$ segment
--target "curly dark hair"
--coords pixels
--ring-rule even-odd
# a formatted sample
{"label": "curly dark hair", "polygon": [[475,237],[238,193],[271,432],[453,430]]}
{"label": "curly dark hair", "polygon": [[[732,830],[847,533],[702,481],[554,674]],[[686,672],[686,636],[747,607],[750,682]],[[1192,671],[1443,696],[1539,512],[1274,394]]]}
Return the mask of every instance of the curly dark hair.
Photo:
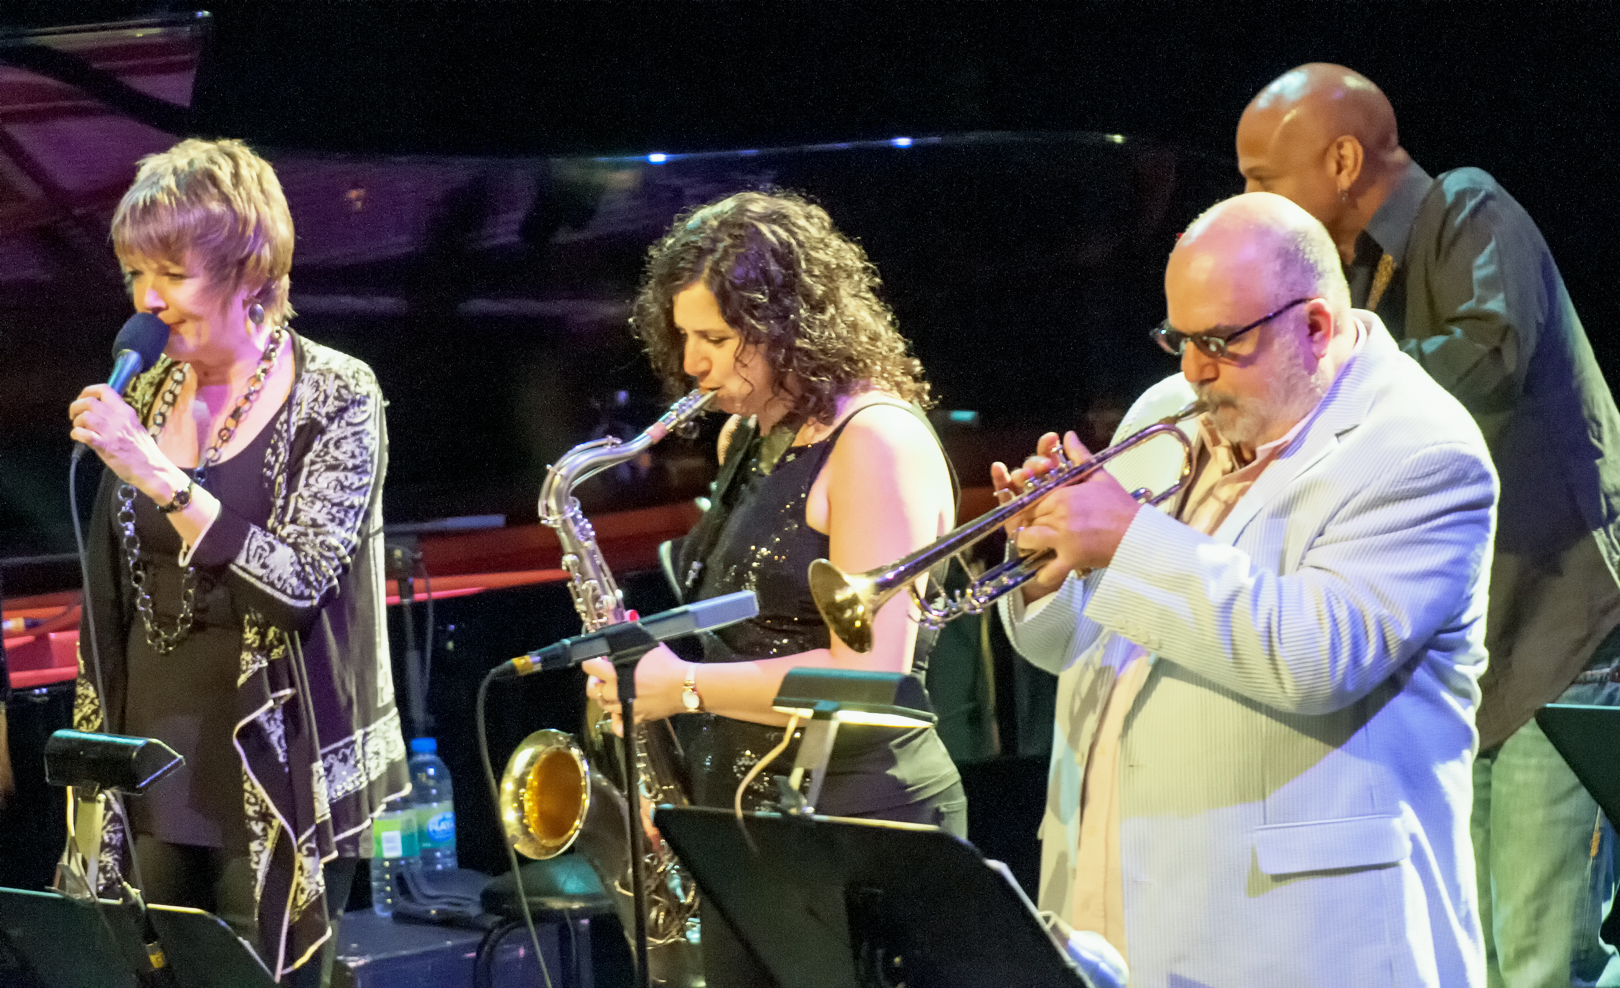
{"label": "curly dark hair", "polygon": [[683,367],[683,340],[672,319],[673,298],[700,279],[714,294],[726,322],[740,335],[742,347],[760,346],[777,382],[794,380],[797,392],[796,410],[824,423],[835,417],[837,400],[866,384],[927,408],[931,401],[920,362],[911,355],[888,307],[876,295],[881,279],[861,247],[837,230],[825,210],[794,192],[742,192],[683,213],[650,251],[646,270],[632,311],[632,326],[672,395],[691,388]]}

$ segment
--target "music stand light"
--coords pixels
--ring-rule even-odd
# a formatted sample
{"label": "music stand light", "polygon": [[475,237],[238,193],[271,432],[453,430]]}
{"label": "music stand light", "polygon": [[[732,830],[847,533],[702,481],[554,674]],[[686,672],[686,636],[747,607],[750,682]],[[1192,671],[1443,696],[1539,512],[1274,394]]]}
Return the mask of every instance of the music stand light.
{"label": "music stand light", "polygon": [[[922,682],[913,675],[876,671],[803,667],[788,671],[773,702],[773,710],[807,720],[798,754],[783,795],[785,811],[806,816],[814,812],[838,730],[843,723],[899,729],[929,728],[938,724]],[[811,784],[808,793],[800,799],[797,793],[806,771],[811,771]]]}
{"label": "music stand light", "polygon": [[44,752],[47,781],[54,785],[133,794],[138,794],[182,763],[183,759],[159,739],[67,730],[57,730],[47,741]]}
{"label": "music stand light", "polygon": [[106,793],[138,794],[183,763],[182,757],[158,739],[58,729],[47,741],[44,751],[47,782],[66,787],[74,809],[69,836],[66,875],[82,882],[82,889],[67,888],[68,893],[93,902],[97,899],[99,852]]}

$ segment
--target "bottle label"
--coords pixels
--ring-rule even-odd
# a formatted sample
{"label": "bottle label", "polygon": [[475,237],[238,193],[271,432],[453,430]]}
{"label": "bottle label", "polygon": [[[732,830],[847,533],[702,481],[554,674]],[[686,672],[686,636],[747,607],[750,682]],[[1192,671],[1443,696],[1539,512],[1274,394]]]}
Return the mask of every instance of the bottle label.
{"label": "bottle label", "polygon": [[373,821],[374,841],[374,856],[385,858],[415,857],[421,852],[414,821],[408,816],[398,816],[384,815]]}
{"label": "bottle label", "polygon": [[417,806],[417,821],[422,847],[441,849],[455,847],[455,822],[453,804],[450,800]]}

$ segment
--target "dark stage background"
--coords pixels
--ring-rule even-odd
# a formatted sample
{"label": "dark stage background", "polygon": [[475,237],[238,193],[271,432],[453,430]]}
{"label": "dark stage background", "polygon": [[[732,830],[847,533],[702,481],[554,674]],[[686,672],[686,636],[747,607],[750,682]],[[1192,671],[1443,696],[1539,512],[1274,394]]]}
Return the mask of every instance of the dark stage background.
{"label": "dark stage background", "polygon": [[[323,156],[401,170],[470,155],[486,160],[716,151],[994,131],[1123,134],[1176,155],[1183,184],[1172,217],[1240,187],[1231,160],[1235,121],[1252,93],[1282,71],[1307,60],[1343,61],[1380,83],[1396,107],[1404,144],[1430,173],[1470,164],[1492,171],[1541,224],[1610,381],[1620,374],[1613,167],[1616,160],[1617,10],[1612,4],[1297,3],[1292,5],[1108,3],[315,3],[220,0],[194,90],[192,132],[243,138],[314,175]],[[1084,317],[1099,300],[1043,298],[1041,274],[985,256],[977,281],[1002,310],[1050,310],[1044,330],[1002,334],[995,306],[962,318],[939,318],[961,337],[920,344],[947,408],[969,394],[995,425],[1067,429],[1111,361],[1118,327],[1101,334]],[[465,723],[471,687],[487,665],[574,628],[563,590],[553,586],[483,595],[501,601],[480,612],[472,597],[439,606],[437,684],[432,708],[459,740],[446,747],[462,796],[463,863],[498,868],[499,855],[475,841],[488,825]],[[1002,753],[1026,756],[969,772],[977,790],[975,838],[1027,874],[1050,718],[1034,695],[1002,685]],[[476,375],[499,370],[506,322],[485,336],[447,335],[441,347],[403,361],[421,387],[454,386],[469,406],[484,400]],[[1,387],[59,387],[70,399],[82,372],[37,365],[53,320],[39,309],[0,324]],[[574,684],[526,685],[495,702],[497,759],[534,726],[573,726]],[[195,10],[189,3],[8,2],[0,8],[0,27],[45,26]],[[535,470],[590,429],[595,412],[551,407],[567,424],[534,439],[534,449],[487,450],[501,482],[514,482],[532,505]],[[312,306],[298,325],[375,363],[394,345],[388,314],[324,314]],[[412,410],[409,389],[386,381],[395,454],[390,490],[404,491],[435,423]],[[1142,334],[1163,313],[1153,287],[1170,235],[1159,229],[1131,255],[1129,328]],[[478,278],[455,252],[436,265],[431,252],[409,271],[363,270],[295,280],[293,289],[341,294],[344,277],[400,278],[417,285]],[[498,509],[424,480],[420,499],[390,506],[391,521]],[[64,551],[65,516],[53,515],[48,528],[0,525],[0,555]],[[646,385],[633,349],[621,338],[604,373],[613,387]],[[1040,166],[1024,173],[1001,162],[1009,196],[1027,204],[1044,194]],[[888,260],[867,242],[897,294],[927,256]],[[1108,387],[1140,386],[1174,365],[1149,368],[1132,357]],[[927,307],[908,301],[901,328],[921,340],[931,334]],[[852,216],[881,216],[891,201],[852,190]],[[66,438],[33,451],[54,476],[66,461]],[[562,361],[584,359],[568,337],[545,352]],[[626,417],[643,424],[653,413],[641,394]],[[959,189],[942,183],[935,208],[948,212]],[[439,458],[467,479],[457,448]],[[1074,196],[1054,201],[1053,216],[1074,206]],[[24,517],[16,505],[0,505],[0,517]],[[121,316],[101,318],[108,340]],[[0,408],[27,407],[14,393]]]}
{"label": "dark stage background", "polygon": [[1431,173],[1468,164],[1488,169],[1526,206],[1545,232],[1607,367],[1620,356],[1607,331],[1620,313],[1613,298],[1616,132],[1619,20],[1613,3],[859,3],[470,3],[225,0],[210,4],[10,0],[0,11],[2,26],[57,24],[208,7],[214,14],[214,36],[195,91],[199,130],[281,147],[389,154],[630,154],[754,147],[977,130],[1086,130],[1155,137],[1230,160],[1234,123],[1250,95],[1282,70],[1310,60],[1340,61],[1381,84],[1396,107],[1404,144]]}
{"label": "dark stage background", "polygon": [[[986,132],[1122,134],[1173,149],[1176,193],[1171,210],[1116,263],[1120,277],[1054,286],[1053,270],[1079,267],[1096,237],[1083,223],[1120,226],[1106,211],[1119,172],[1052,147],[978,167],[972,190],[946,169],[863,190],[863,162],[844,163],[835,181],[787,168],[868,244],[946,407],[983,411],[988,425],[1034,430],[1075,425],[1097,394],[1127,401],[1154,376],[1174,370],[1134,337],[1159,318],[1158,266],[1186,212],[1237,188],[1231,134],[1246,99],[1282,70],[1306,60],[1341,60],[1380,82],[1396,106],[1405,144],[1431,173],[1467,164],[1489,169],[1524,203],[1546,234],[1606,372],[1620,374],[1614,195],[1617,18],[1614,4],[695,3],[689,4],[219,1],[197,75],[189,130],[248,139],[275,159],[304,225],[293,297],[320,291],[326,306],[300,304],[303,329],[376,363],[433,323],[435,293],[488,298],[563,271],[465,246],[546,157],[633,156]],[[522,513],[544,463],[608,419],[645,422],[657,397],[616,312],[595,320],[582,346],[577,310],[562,320],[505,314],[394,355],[411,384],[484,398],[478,383],[544,365],[553,377],[520,382],[532,388],[594,376],[597,393],[555,402],[541,415],[521,402],[488,405],[495,441],[433,442],[439,409],[397,401],[388,516],[395,522],[469,513]],[[120,308],[110,257],[81,249],[82,264],[103,263],[101,298],[15,314],[16,299],[0,301],[0,409],[37,430],[85,372],[62,361],[61,347],[94,338],[117,324],[96,307]],[[391,182],[436,210],[427,239],[403,265],[316,260],[313,237],[349,188]],[[16,456],[31,479],[1,484],[0,557],[70,549],[52,445],[43,433]],[[188,3],[11,2],[0,8],[0,29],[194,10]],[[590,215],[613,176],[576,179],[553,168],[544,231],[521,230],[527,243]],[[637,251],[658,232],[656,209],[642,209],[641,227],[622,230],[612,284],[598,284],[597,299],[627,299]],[[389,305],[343,306],[357,280],[385,284],[410,312],[406,335]],[[947,233],[982,230],[1052,258],[1044,271],[981,237],[973,258]],[[649,407],[591,408],[619,388]],[[501,361],[511,331],[526,334],[522,359]],[[884,225],[903,232],[935,225],[900,248]],[[1062,185],[1066,176],[1099,175],[1092,191]],[[29,362],[60,368],[60,387],[38,388],[48,371]],[[398,196],[377,201],[367,217],[401,208]],[[484,485],[484,500],[464,498],[469,480]],[[1016,208],[996,211],[998,184]],[[380,365],[390,397],[405,396]],[[700,178],[726,192],[724,173]]]}

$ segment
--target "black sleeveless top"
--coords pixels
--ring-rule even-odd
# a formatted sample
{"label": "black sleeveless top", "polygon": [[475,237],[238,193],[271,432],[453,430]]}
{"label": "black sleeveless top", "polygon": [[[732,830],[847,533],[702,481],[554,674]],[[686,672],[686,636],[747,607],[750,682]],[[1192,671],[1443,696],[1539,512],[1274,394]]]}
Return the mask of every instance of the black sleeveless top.
{"label": "black sleeveless top", "polygon": [[[168,654],[158,655],[146,641],[145,625],[137,614],[128,630],[126,648],[128,680],[123,727],[129,734],[159,738],[184,757],[185,763],[141,796],[129,800],[136,831],[171,843],[238,849],[247,846],[243,819],[242,768],[233,743],[243,624],[221,575],[198,570],[192,630]],[[147,497],[135,494],[135,525],[154,610],[161,627],[172,628],[180,610],[183,572],[177,561],[183,544],[178,532]],[[270,488],[264,473],[272,427],[268,423],[248,445],[207,472],[204,486],[232,511],[257,525],[267,524],[271,510]]]}
{"label": "black sleeveless top", "polygon": [[[739,428],[717,481],[712,505],[674,554],[684,600],[699,600],[743,590],[755,591],[760,611],[755,618],[700,635],[704,662],[726,662],[779,657],[830,646],[830,633],[810,597],[807,572],[811,561],[829,554],[829,538],[805,523],[807,494],[846,424],[866,408],[857,409],[823,441],[788,448],[768,474],[760,468],[760,437]],[[860,815],[920,802],[950,787],[960,778],[942,742],[932,728],[907,731],[847,725],[840,728],[816,811],[831,815]],[[736,788],[749,769],[781,740],[784,729],[702,713],[694,733],[685,733],[694,799],[700,805],[730,808]],[[788,773],[796,755],[797,739],[750,786],[744,797],[745,809],[774,808],[777,792],[768,776]],[[920,628],[911,671],[922,677],[936,632]],[[904,405],[925,423],[921,410]]]}

